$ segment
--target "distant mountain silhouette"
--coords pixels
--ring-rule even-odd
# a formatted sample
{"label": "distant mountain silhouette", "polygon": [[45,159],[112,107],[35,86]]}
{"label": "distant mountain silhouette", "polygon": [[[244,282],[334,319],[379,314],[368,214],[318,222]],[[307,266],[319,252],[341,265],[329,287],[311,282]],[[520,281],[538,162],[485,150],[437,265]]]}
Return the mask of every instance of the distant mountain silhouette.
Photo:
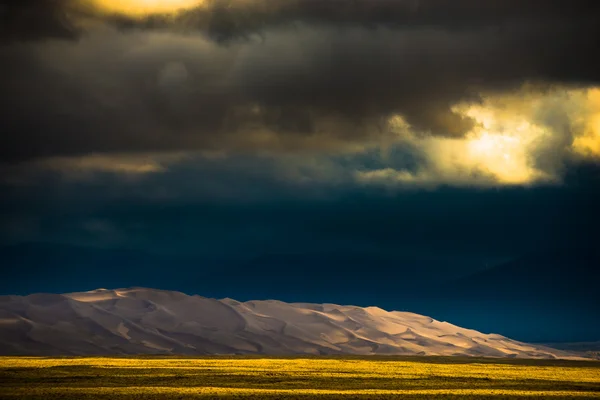
{"label": "distant mountain silhouette", "polygon": [[480,296],[479,298],[542,299],[547,302],[558,298],[562,303],[566,298],[572,301],[583,301],[587,304],[592,305],[588,301],[592,295],[599,299],[600,289],[598,280],[600,276],[600,250],[592,248],[575,248],[573,249],[558,249],[540,253],[530,254],[492,268],[474,274],[454,282],[450,286],[452,291],[461,290],[467,290]]}
{"label": "distant mountain silhouette", "polygon": [[458,323],[487,331],[499,330],[507,335],[530,341],[590,341],[600,339],[600,250],[595,248],[572,248],[552,250],[530,254],[446,284],[433,297],[430,313],[437,318],[450,318]]}
{"label": "distant mountain silhouette", "polygon": [[[130,249],[98,248],[50,243],[26,243],[0,248],[0,263],[9,279],[0,280],[0,294],[24,294],[36,291],[57,293],[101,286],[113,287],[156,284],[159,280],[164,283],[163,287],[170,289],[180,288],[201,278],[199,265],[208,261],[197,258],[152,254]],[[173,266],[189,271],[188,277],[168,273]],[[193,288],[189,286],[183,289]]]}
{"label": "distant mountain silhouette", "polygon": [[313,253],[311,254],[265,254],[254,258],[245,263],[242,269],[242,275],[250,271],[276,285],[269,292],[277,298],[283,298],[288,301],[300,301],[307,297],[307,292],[319,293],[318,299],[309,293],[310,301],[334,301],[348,304],[373,305],[377,299],[377,304],[388,307],[398,305],[400,299],[412,297],[418,293],[422,287],[430,282],[432,271],[441,270],[445,265],[442,261],[415,259],[404,257],[393,258],[361,253]]}
{"label": "distant mountain silhouette", "polygon": [[166,289],[200,292],[212,297],[222,297],[235,296],[242,299],[265,298],[278,298],[288,301],[308,300],[318,302],[333,301],[367,305],[374,304],[374,297],[388,307],[395,307],[398,299],[413,296],[431,277],[431,271],[439,270],[446,265],[439,261],[408,259],[393,259],[370,254],[356,253],[265,254],[247,259],[210,258],[196,255],[157,255],[129,249],[96,248],[46,243],[27,243],[0,248],[0,262],[8,271],[9,278],[0,283],[0,294],[23,294],[33,292],[65,292],[97,287],[161,286]]}

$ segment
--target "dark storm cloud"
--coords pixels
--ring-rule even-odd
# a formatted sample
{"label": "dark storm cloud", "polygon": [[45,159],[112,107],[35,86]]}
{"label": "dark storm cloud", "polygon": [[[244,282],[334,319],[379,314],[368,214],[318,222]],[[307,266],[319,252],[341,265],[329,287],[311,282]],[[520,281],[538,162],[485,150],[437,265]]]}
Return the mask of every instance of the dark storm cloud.
{"label": "dark storm cloud", "polygon": [[381,26],[397,28],[432,26],[444,29],[454,29],[458,30],[489,26],[501,29],[515,21],[552,20],[560,20],[566,18],[588,18],[600,9],[598,3],[592,0],[578,0],[568,3],[558,0],[491,0],[484,2],[469,0],[448,1],[444,0],[330,0],[284,0],[280,1],[256,0],[208,0],[201,6],[178,14],[165,16],[155,15],[145,18],[129,18],[125,16],[115,16],[109,17],[115,23],[124,28],[167,28],[202,31],[215,40],[222,41],[246,37],[251,34],[293,23],[302,23],[342,27],[355,26],[374,28]]}
{"label": "dark storm cloud", "polygon": [[173,13],[129,16],[115,11],[106,11],[97,6],[103,0],[26,0],[15,2],[3,0],[0,5],[4,23],[3,36],[14,39],[39,37],[73,37],[74,27],[81,18],[99,18],[124,28],[192,30],[201,31],[216,40],[228,40],[297,22],[303,23],[342,26],[359,25],[374,28],[378,26],[396,27],[425,26],[434,26],[442,28],[463,29],[493,25],[500,29],[515,21],[554,20],[593,18],[600,8],[595,0],[578,0],[567,2],[559,0],[489,0],[485,2],[470,0],[449,1],[445,0],[285,0],[276,1],[262,0],[212,0],[198,1],[201,5]]}
{"label": "dark storm cloud", "polygon": [[47,39],[76,39],[82,32],[77,25],[74,4],[72,0],[23,0],[15,1],[1,0],[0,5],[0,42],[13,41],[21,41]]}
{"label": "dark storm cloud", "polygon": [[[4,6],[0,58],[0,113],[4,126],[0,158],[6,162],[61,155],[80,155],[95,152],[133,152],[199,150],[270,150],[331,149],[378,140],[387,130],[388,116],[399,114],[420,133],[460,138],[475,122],[450,110],[455,103],[466,100],[476,101],[481,91],[511,91],[529,80],[553,84],[593,84],[599,81],[600,66],[595,55],[599,35],[598,2],[518,1],[399,1],[282,1],[219,1],[175,15],[140,18],[95,14],[91,8],[81,9],[74,2],[28,1],[19,6]],[[24,41],[34,38],[69,38],[78,40]],[[119,29],[115,31],[98,25],[99,21]]]}

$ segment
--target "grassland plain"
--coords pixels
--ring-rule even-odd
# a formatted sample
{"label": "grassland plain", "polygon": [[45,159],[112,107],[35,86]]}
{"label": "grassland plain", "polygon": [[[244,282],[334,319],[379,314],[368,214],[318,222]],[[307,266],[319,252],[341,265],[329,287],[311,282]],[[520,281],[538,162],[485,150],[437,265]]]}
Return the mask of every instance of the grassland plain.
{"label": "grassland plain", "polygon": [[0,399],[116,399],[120,400],[149,399],[233,398],[300,399],[320,398],[335,399],[369,399],[392,398],[427,399],[431,398],[462,399],[600,398],[600,362],[589,361],[479,359],[438,357],[239,357],[178,358],[174,357],[70,358],[0,357]]}

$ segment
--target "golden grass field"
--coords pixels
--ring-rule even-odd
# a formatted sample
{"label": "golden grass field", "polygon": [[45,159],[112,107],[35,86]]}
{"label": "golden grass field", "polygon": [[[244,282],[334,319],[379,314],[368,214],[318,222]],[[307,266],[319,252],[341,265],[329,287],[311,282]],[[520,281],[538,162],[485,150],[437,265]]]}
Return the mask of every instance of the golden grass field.
{"label": "golden grass field", "polygon": [[432,357],[412,358],[361,357],[335,358],[308,357],[304,358],[215,357],[205,358],[56,358],[0,357],[0,399],[119,399],[257,398],[282,399],[302,398],[355,399],[399,398],[420,399],[438,398],[466,399],[600,398],[600,362],[512,360],[436,358]]}

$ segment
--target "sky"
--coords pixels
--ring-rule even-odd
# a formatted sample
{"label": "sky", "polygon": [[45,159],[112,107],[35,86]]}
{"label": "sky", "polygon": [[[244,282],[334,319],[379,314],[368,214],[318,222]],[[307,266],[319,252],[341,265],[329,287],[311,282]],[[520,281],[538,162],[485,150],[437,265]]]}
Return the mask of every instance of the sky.
{"label": "sky", "polygon": [[[141,261],[121,266],[130,277],[121,282],[78,268],[75,273],[60,263],[45,265],[43,257],[36,261],[49,277],[35,280],[16,272],[20,264],[5,261],[3,293],[91,289],[112,283],[177,288],[224,297],[281,297],[293,300],[342,301],[402,308],[405,298],[381,282],[391,281],[412,294],[426,284],[441,285],[531,254],[543,255],[561,248],[571,253],[562,267],[589,262],[581,249],[596,248],[600,234],[600,63],[597,53],[600,35],[600,3],[595,0],[217,0],[23,0],[18,2],[0,1],[0,243],[6,254],[24,244],[91,249],[91,255],[121,249],[173,260],[153,267]],[[197,284],[180,277],[219,274],[235,263],[234,284]],[[317,264],[325,284],[312,285],[293,276],[313,273]],[[367,275],[369,285],[350,294],[338,289]],[[282,277],[276,286],[269,283],[268,273]],[[252,273],[239,273],[239,265],[251,265]],[[205,261],[178,263],[179,257]],[[592,276],[597,277],[600,266],[593,264]],[[590,275],[570,276],[584,282]],[[69,271],[70,283],[59,277]]]}

